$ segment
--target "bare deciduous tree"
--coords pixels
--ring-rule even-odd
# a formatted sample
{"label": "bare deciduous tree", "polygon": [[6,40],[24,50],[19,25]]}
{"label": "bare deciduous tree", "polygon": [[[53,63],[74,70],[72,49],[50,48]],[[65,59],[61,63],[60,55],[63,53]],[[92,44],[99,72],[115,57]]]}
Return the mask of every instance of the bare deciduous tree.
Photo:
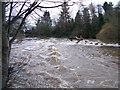
{"label": "bare deciduous tree", "polygon": [[[11,45],[16,38],[17,34],[21,31],[20,30],[25,22],[26,18],[34,11],[36,10],[34,9],[38,9],[41,10],[43,8],[54,8],[62,6],[62,5],[67,2],[65,2],[61,4],[53,6],[43,6],[39,5],[45,0],[38,1],[40,0],[36,0],[32,3],[28,2],[28,0],[23,1],[25,2],[8,2],[0,3],[0,7],[3,7],[1,8],[0,9],[1,9],[3,14],[2,19],[3,23],[2,21],[2,27],[3,25],[2,29],[3,33],[2,31],[2,55],[3,71],[3,86],[4,88],[7,80],[8,72],[9,61],[9,57],[11,48]],[[15,32],[15,33],[11,39],[9,39],[10,33],[11,28],[17,20],[21,18],[22,16],[22,19],[19,26],[17,28]],[[9,15],[8,13],[8,18],[9,19],[5,20],[6,19],[5,14],[5,9],[7,8],[9,12],[8,11]],[[13,15],[13,11],[16,10],[17,12],[18,13],[14,16],[11,15]],[[20,8],[19,10],[15,9],[19,7]],[[70,5],[71,6],[74,4]],[[69,1],[71,0],[67,0]],[[39,15],[38,13],[37,15]]]}

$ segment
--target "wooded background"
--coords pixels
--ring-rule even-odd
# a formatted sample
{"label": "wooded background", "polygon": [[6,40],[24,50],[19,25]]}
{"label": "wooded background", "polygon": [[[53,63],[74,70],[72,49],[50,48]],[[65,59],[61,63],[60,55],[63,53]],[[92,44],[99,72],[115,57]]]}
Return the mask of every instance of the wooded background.
{"label": "wooded background", "polygon": [[[45,7],[46,6],[41,6],[41,3],[42,1],[39,2],[36,0],[32,3],[28,3],[27,0],[26,1],[21,3],[19,2],[0,2],[0,12],[3,12],[1,13],[0,14],[0,28],[2,31],[2,35],[0,34],[2,37],[2,56],[0,54],[0,57],[2,57],[2,86],[3,88],[6,86],[6,82],[8,77],[9,65],[9,59],[11,48],[11,46],[15,39],[17,38],[21,39],[25,37],[30,37],[47,38],[51,37],[62,38],[67,38],[77,36],[79,37],[81,34],[83,38],[90,39],[96,39],[96,38],[103,41],[103,42],[110,43],[118,43],[120,44],[119,40],[120,38],[120,29],[119,31],[120,25],[120,2],[118,2],[118,4],[113,7],[113,4],[110,2],[106,2],[102,5],[98,5],[96,6],[92,3],[87,7],[80,6],[84,9],[82,11],[81,9],[77,11],[75,18],[73,18],[70,16],[69,7],[71,6],[73,6],[68,4],[69,0],[60,4],[56,6]],[[31,28],[27,27],[27,23],[26,21],[27,17],[31,15],[31,13],[37,9],[41,10],[44,8],[46,9],[46,10],[43,15],[37,20],[36,26]],[[54,26],[53,24],[50,16],[50,12],[47,9],[51,8],[55,8],[57,7],[61,7],[61,11],[58,20],[54,22]],[[15,12],[14,11],[19,5],[20,9],[16,12],[18,14],[14,15]],[[7,15],[5,14],[8,13]],[[40,13],[35,13],[38,14]],[[1,53],[1,49],[0,51]]]}

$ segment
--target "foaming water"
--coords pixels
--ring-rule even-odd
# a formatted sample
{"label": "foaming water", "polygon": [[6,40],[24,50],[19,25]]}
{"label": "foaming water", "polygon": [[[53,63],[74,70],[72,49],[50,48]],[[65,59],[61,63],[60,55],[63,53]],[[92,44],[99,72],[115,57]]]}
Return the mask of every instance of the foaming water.
{"label": "foaming water", "polygon": [[[15,66],[15,70],[20,72],[16,74],[14,73],[12,77],[16,76],[16,79],[13,81],[11,80],[12,83],[10,87],[19,87],[26,88],[24,87],[31,88],[81,88],[88,88],[93,87],[91,88],[97,87],[97,88],[101,87],[105,87],[109,88],[113,87],[113,88],[117,87],[118,81],[118,71],[117,64],[111,62],[114,60],[115,62],[117,59],[115,55],[115,57],[111,57],[104,54],[103,53],[101,48],[99,47],[103,46],[107,46],[106,47],[110,46],[114,47],[118,47],[118,45],[116,44],[106,44],[101,42],[97,40],[83,40],[78,43],[75,43],[78,41],[71,41],[67,39],[61,39],[52,38],[48,39],[26,39],[22,42],[19,44],[16,43],[12,45],[10,64],[11,65]],[[21,71],[18,70],[21,68]]]}

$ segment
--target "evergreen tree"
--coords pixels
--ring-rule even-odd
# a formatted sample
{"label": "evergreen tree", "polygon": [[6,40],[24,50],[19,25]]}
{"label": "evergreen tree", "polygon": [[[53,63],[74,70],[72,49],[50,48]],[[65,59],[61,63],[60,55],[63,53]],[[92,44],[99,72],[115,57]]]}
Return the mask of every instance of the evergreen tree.
{"label": "evergreen tree", "polygon": [[112,2],[106,3],[108,2],[105,2],[102,7],[103,7],[103,8],[105,12],[105,21],[107,22],[111,21],[111,20],[113,16],[113,6]]}
{"label": "evergreen tree", "polygon": [[83,26],[82,21],[82,13],[81,15],[80,10],[78,10],[77,14],[76,12],[75,21],[75,27],[73,33],[73,35],[78,36],[78,37],[82,34],[83,30],[82,24]]}
{"label": "evergreen tree", "polygon": [[99,26],[98,31],[99,32],[104,24],[105,23],[104,16],[102,13],[102,6],[101,5],[97,5],[98,9],[98,19],[99,17],[98,22]]}
{"label": "evergreen tree", "polygon": [[45,11],[43,17],[42,18],[42,22],[44,22],[44,23],[49,25],[50,27],[51,25],[51,20],[49,11]]}
{"label": "evergreen tree", "polygon": [[61,32],[61,35],[66,36],[68,36],[70,33],[70,23],[71,19],[69,14],[69,10],[68,3],[64,3],[62,6],[62,10],[60,14],[60,16],[58,22],[58,26]]}
{"label": "evergreen tree", "polygon": [[48,37],[51,36],[51,27],[52,25],[49,11],[45,11],[42,18],[41,19],[40,21],[39,19],[36,25],[37,25],[37,29],[36,27],[38,34],[39,32],[39,36],[43,36],[44,38],[44,36]]}
{"label": "evergreen tree", "polygon": [[119,21],[120,9],[118,5],[116,8],[114,8],[112,7],[112,3],[106,4],[104,2],[103,8],[104,6],[105,14],[105,19],[106,21],[101,30],[97,35],[97,38],[104,42],[109,43],[119,43],[120,44],[119,40],[120,38],[119,24],[120,22]]}
{"label": "evergreen tree", "polygon": [[114,15],[115,13],[117,18],[116,21],[115,19],[117,27],[116,25],[115,27],[117,28],[118,34],[117,33],[118,37],[118,42],[120,46],[120,0],[116,6]]}
{"label": "evergreen tree", "polygon": [[59,22],[66,23],[70,20],[69,10],[68,3],[64,3],[62,6],[62,10],[60,15]]}
{"label": "evergreen tree", "polygon": [[98,15],[94,15],[92,18],[91,29],[91,33],[90,34],[92,38],[96,38],[96,34],[100,31],[99,28],[99,20],[97,16]]}
{"label": "evergreen tree", "polygon": [[[18,28],[22,20],[22,18],[19,19],[15,22],[13,26],[11,26],[10,36],[12,37],[12,35],[13,37],[15,33],[17,28]],[[24,36],[25,27],[25,23],[24,23],[20,30],[19,35],[23,35]]]}
{"label": "evergreen tree", "polygon": [[99,28],[98,24],[99,26],[98,22],[98,18],[96,14],[95,5],[94,6],[92,2],[89,6],[90,11],[91,15],[92,23],[91,21],[91,26],[90,37],[92,38],[96,38],[96,34],[98,33]]}
{"label": "evergreen tree", "polygon": [[109,4],[108,6],[108,4],[106,1],[103,5],[103,8],[106,14]]}
{"label": "evergreen tree", "polygon": [[91,25],[90,22],[91,22],[90,18],[89,9],[88,8],[84,8],[83,13],[83,35],[85,38],[89,38],[91,29]]}

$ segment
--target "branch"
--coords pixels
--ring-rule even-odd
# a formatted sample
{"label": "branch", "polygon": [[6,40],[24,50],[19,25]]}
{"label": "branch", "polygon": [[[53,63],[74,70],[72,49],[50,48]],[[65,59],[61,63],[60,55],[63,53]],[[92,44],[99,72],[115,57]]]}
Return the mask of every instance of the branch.
{"label": "branch", "polygon": [[52,1],[48,0],[50,1],[46,1],[44,2],[56,3],[64,3],[61,1]]}
{"label": "branch", "polygon": [[5,7],[8,7],[9,5],[9,3],[7,2],[5,2]]}
{"label": "branch", "polygon": [[61,5],[51,6],[50,7],[40,6],[39,5],[36,7],[45,8],[54,8],[62,6],[64,4],[59,4]]}
{"label": "branch", "polygon": [[40,17],[41,17],[35,10],[34,12]]}
{"label": "branch", "polygon": [[34,20],[37,21],[39,19],[36,18],[34,18],[36,17],[31,15],[30,17]]}
{"label": "branch", "polygon": [[13,8],[13,6],[12,8],[13,2],[9,2],[11,3],[10,6],[10,10],[8,22],[8,26],[7,33],[7,37],[9,37],[10,27],[11,16]]}
{"label": "branch", "polygon": [[[10,21],[9,25],[11,26],[14,22],[20,18],[21,18],[22,14],[23,15],[32,8],[35,4],[34,2],[29,8],[27,8],[23,13],[22,11],[23,7],[24,7],[26,2],[25,1],[20,10],[20,12],[18,12],[18,14]],[[21,12],[22,12],[22,13],[21,14]]]}
{"label": "branch", "polygon": [[[10,73],[8,80],[9,78],[9,82],[7,83],[9,87],[16,78],[18,74],[23,68],[24,67],[27,65],[30,60],[31,56],[30,54],[29,56],[27,55],[22,61],[18,68],[16,69],[18,70],[14,73],[12,74],[15,76],[11,77],[13,75],[11,74]],[[17,67],[15,65],[14,64],[13,68]],[[25,63],[26,59],[28,59],[27,63],[26,61]]]}
{"label": "branch", "polygon": [[[11,26],[17,19],[21,18],[22,15],[24,15],[29,9],[33,8],[35,6],[35,8],[40,7],[40,8],[56,8],[56,7],[59,7],[62,6],[63,4],[57,5],[57,6],[50,6],[50,7],[39,6],[39,4],[38,5],[36,5],[37,4],[37,2],[35,2],[33,4],[31,4],[31,6],[23,12],[21,13],[22,10],[23,8],[24,7],[26,2],[24,2],[24,4],[22,6],[19,12],[18,13],[10,22],[9,24]],[[35,6],[36,5],[36,6]]]}
{"label": "branch", "polygon": [[24,3],[16,16],[18,16],[21,12],[21,11],[23,8],[26,2],[24,2]]}
{"label": "branch", "polygon": [[[46,7],[44,6],[39,6],[39,5],[35,7],[46,8],[56,8],[62,6],[66,3],[68,2],[64,2],[64,3],[59,5]],[[75,4],[73,3],[73,4],[67,6],[73,6]]]}
{"label": "branch", "polygon": [[22,21],[15,34],[9,42],[11,44],[12,44],[20,30],[26,19],[29,14],[33,11],[35,11],[33,10],[37,8],[35,7],[31,8],[33,9],[29,8],[28,7],[28,12],[27,12],[22,20]]}
{"label": "branch", "polygon": [[13,7],[14,7],[19,3],[15,3]]}
{"label": "branch", "polygon": [[24,14],[27,10],[26,10],[21,14],[20,14],[26,2],[25,1],[18,13],[11,21],[10,26],[12,24]]}
{"label": "branch", "polygon": [[25,15],[20,24],[20,25],[17,30],[15,34],[12,38],[13,39],[10,39],[9,43],[12,44],[20,30],[26,19],[29,14],[31,14],[31,12],[35,10],[37,7],[44,8],[54,8],[62,6],[64,4],[62,4],[55,6],[46,7],[42,6],[39,6],[39,4],[37,4],[37,2],[32,3],[29,8],[28,8],[23,12],[21,13],[22,10],[25,4],[25,1],[21,8],[16,17],[14,17],[11,21],[10,25],[11,25],[18,19],[23,15],[25,14]]}

